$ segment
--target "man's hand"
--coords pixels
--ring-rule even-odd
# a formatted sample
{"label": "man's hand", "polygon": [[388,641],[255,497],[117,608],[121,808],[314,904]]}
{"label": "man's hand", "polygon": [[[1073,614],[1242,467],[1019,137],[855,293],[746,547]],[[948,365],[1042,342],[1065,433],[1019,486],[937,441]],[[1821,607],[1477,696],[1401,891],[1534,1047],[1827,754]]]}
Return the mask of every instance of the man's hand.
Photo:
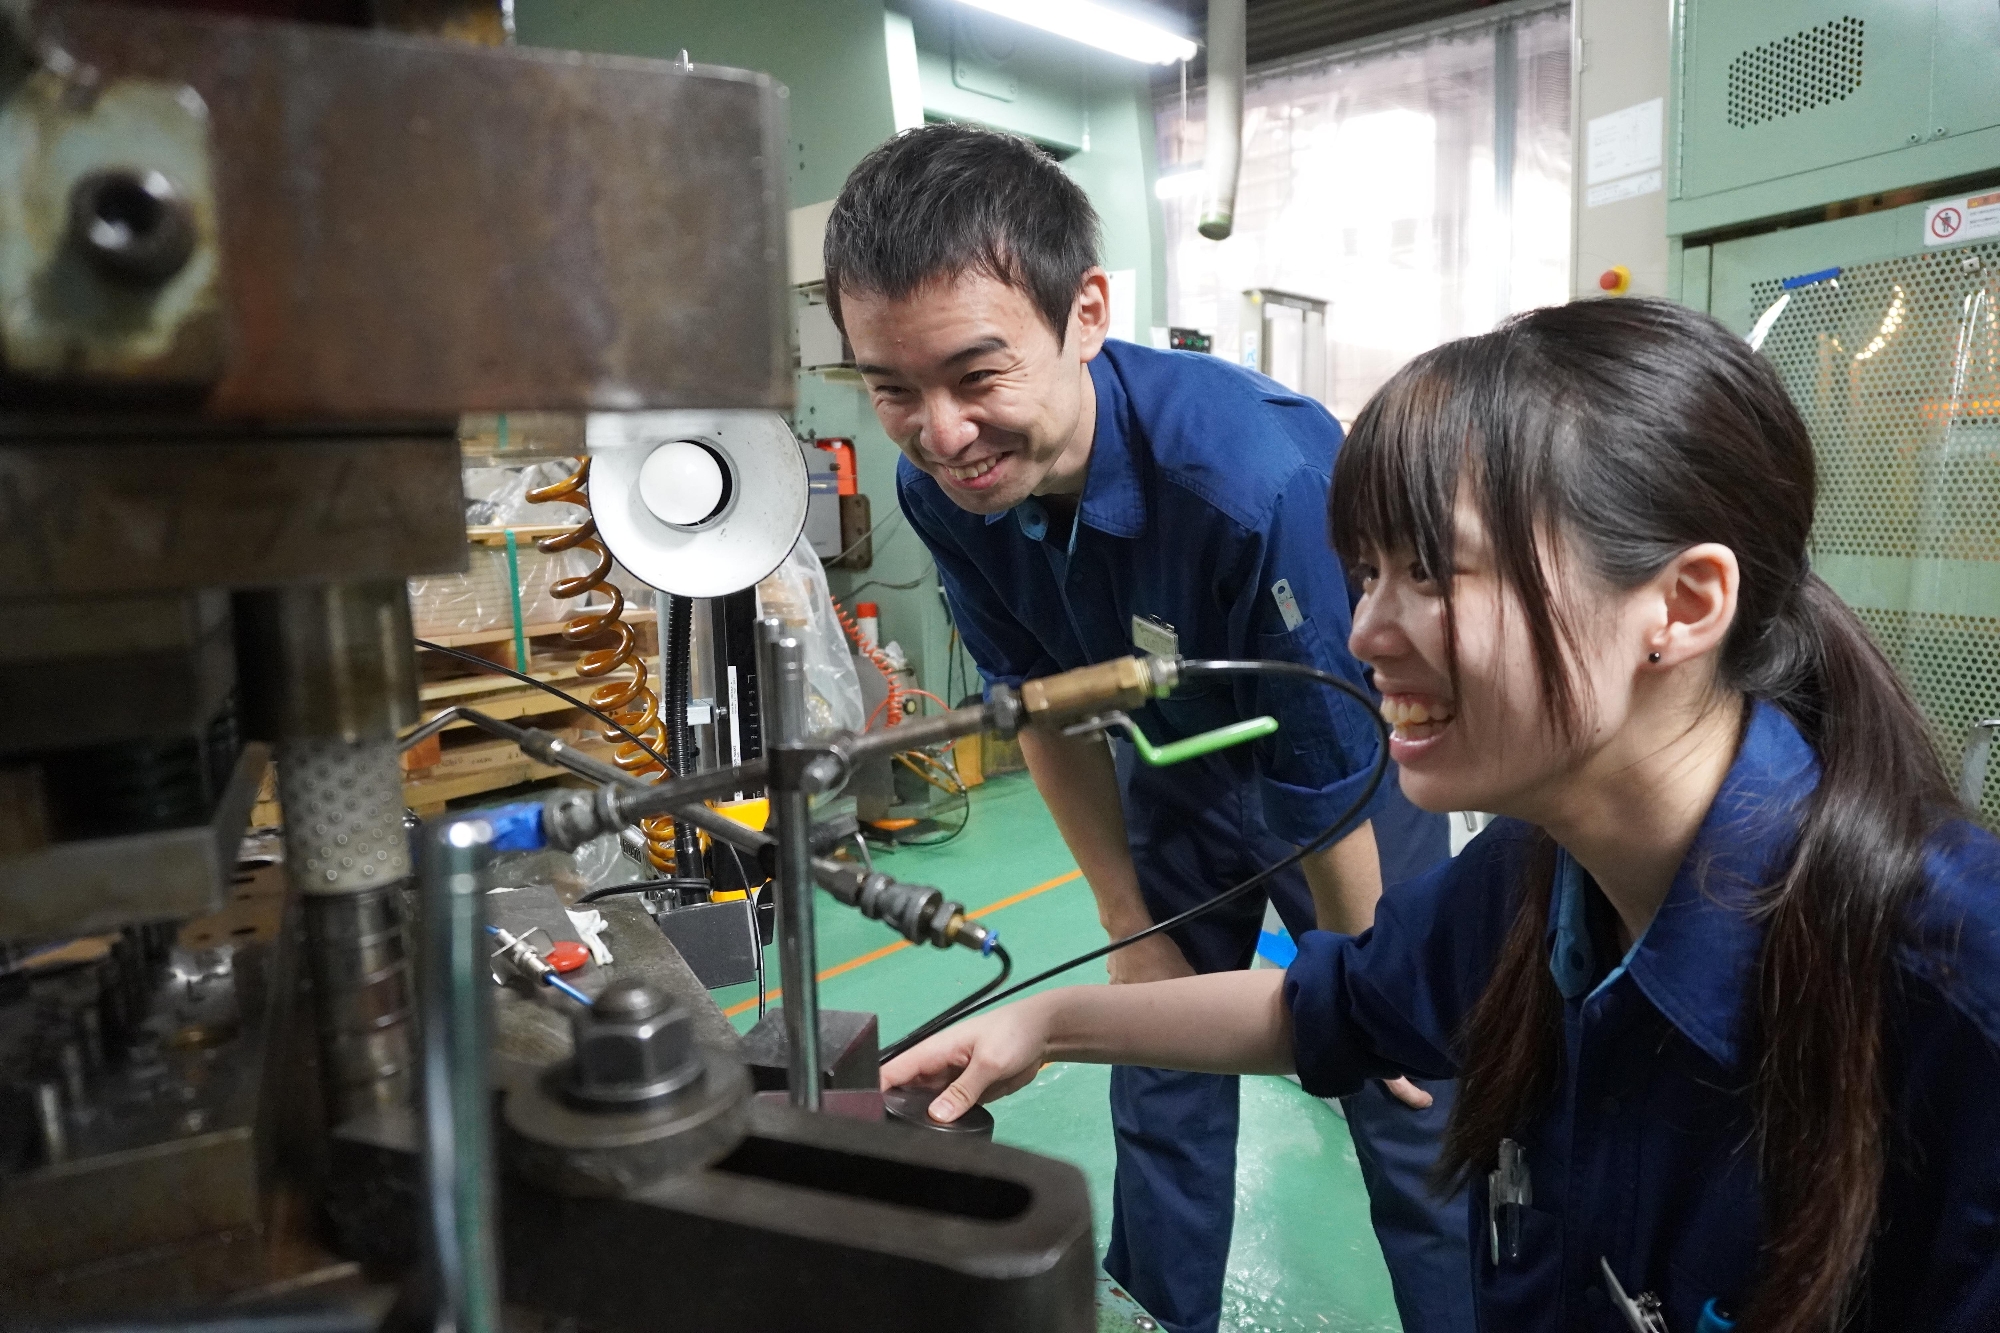
{"label": "man's hand", "polygon": [[1397,1100],[1409,1108],[1417,1110],[1428,1109],[1433,1103],[1433,1096],[1419,1088],[1408,1079],[1403,1077],[1382,1081],[1385,1089]]}
{"label": "man's hand", "polygon": [[1162,933],[1111,953],[1106,959],[1110,981],[1114,984],[1128,984],[1163,980],[1196,975],[1180,949],[1168,935]]}

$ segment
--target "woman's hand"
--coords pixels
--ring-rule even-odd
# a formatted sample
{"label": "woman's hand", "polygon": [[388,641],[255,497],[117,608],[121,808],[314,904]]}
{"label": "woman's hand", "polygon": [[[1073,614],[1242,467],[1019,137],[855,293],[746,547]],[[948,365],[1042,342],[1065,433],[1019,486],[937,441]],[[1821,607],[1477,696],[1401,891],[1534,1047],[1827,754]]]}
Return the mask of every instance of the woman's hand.
{"label": "woman's hand", "polygon": [[1048,1050],[1049,1016],[1045,997],[1037,996],[960,1023],[911,1049],[881,1068],[881,1086],[885,1091],[909,1085],[944,1089],[929,1107],[930,1117],[942,1122],[954,1121],[973,1106],[1009,1095],[1030,1083],[1045,1064]]}

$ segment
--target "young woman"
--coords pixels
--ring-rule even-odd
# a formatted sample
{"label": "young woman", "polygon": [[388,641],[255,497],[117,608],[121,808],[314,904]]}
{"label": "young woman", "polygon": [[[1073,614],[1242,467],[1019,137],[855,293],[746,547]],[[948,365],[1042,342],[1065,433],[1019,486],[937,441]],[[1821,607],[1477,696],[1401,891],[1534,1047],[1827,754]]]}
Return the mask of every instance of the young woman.
{"label": "young woman", "polygon": [[1962,818],[1912,702],[1851,611],[1808,568],[1815,462],[1804,426],[1769,366],[1714,321],[1667,302],[1619,299],[1545,309],[1419,357],[1365,408],[1335,467],[1331,529],[1362,594],[1350,646],[1374,668],[1406,794],[1430,810],[1495,810],[1503,817],[1445,868],[1385,895],[1366,935],[1307,934],[1291,969],[1046,992],[943,1033],[885,1067],[884,1084],[943,1086],[932,1113],[942,1119],[1022,1087],[1051,1059],[1300,1075],[1308,1091],[1331,1096],[1398,1073],[1463,1079],[1440,1173],[1472,1183],[1475,1279],[1489,1330],[1625,1330],[1617,1292],[1655,1297],[1671,1333],[1735,1326],[1745,1331],[2000,1329],[2000,843]]}

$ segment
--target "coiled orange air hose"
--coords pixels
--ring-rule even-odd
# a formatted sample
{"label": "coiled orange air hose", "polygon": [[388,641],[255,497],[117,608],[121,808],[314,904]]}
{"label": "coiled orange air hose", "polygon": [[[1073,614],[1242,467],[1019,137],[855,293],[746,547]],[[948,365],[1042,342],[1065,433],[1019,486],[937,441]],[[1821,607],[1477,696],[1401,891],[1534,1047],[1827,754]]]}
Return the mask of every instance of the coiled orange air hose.
{"label": "coiled orange air hose", "polygon": [[888,694],[876,711],[887,711],[885,726],[899,725],[903,715],[902,706],[904,694],[893,662],[879,646],[870,644],[863,637],[857,623],[846,608],[836,600],[832,603],[837,616],[858,651],[870,661],[883,676]]}
{"label": "coiled orange air hose", "polygon": [[[532,503],[564,501],[584,507],[587,517],[570,531],[537,540],[538,549],[553,555],[579,548],[596,556],[596,566],[586,573],[559,579],[550,588],[556,599],[575,599],[602,588],[612,598],[608,609],[580,611],[566,623],[562,636],[570,643],[586,642],[608,632],[616,636],[613,645],[587,652],[576,667],[579,676],[594,681],[627,667],[631,675],[600,684],[590,696],[591,702],[658,751],[667,749],[665,729],[644,657],[638,652],[636,631],[622,620],[626,602],[621,588],[608,581],[614,559],[598,536],[588,492],[590,458],[583,458],[570,476],[549,486],[528,491],[525,498]],[[659,816],[641,822],[649,860],[656,872],[667,877],[676,874],[673,819]],[[600,732],[606,741],[617,743],[613,761],[625,771],[641,777],[673,776],[650,753],[614,732]]]}

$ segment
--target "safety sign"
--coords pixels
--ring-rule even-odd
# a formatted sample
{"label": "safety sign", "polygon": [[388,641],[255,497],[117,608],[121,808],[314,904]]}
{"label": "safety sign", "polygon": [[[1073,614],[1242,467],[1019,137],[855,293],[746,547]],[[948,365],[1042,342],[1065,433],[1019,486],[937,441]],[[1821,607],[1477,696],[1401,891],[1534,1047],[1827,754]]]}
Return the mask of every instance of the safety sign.
{"label": "safety sign", "polygon": [[1924,244],[1932,247],[1965,242],[2000,234],[2000,189],[1982,194],[1941,201],[1926,208]]}

